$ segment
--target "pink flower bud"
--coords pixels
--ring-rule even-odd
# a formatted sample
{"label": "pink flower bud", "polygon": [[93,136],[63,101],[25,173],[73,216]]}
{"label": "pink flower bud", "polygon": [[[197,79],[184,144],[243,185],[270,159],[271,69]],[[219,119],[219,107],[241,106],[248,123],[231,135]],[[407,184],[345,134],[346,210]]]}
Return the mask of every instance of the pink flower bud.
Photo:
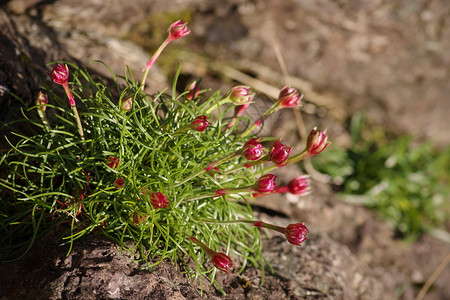
{"label": "pink flower bud", "polygon": [[170,205],[166,196],[160,192],[152,192],[146,188],[142,188],[141,191],[142,194],[148,197],[149,200],[154,209],[166,208]]}
{"label": "pink flower bud", "polygon": [[257,227],[261,227],[271,229],[283,233],[291,244],[298,245],[300,246],[302,242],[304,242],[307,238],[307,234],[310,232],[304,224],[305,223],[289,224],[286,228],[282,227],[260,221],[253,221],[253,225]]}
{"label": "pink flower bud", "polygon": [[306,176],[300,176],[293,179],[288,183],[289,192],[295,195],[302,196],[309,194],[310,190],[311,190],[310,183],[311,181],[309,177],[309,176],[304,175]]}
{"label": "pink flower bud", "polygon": [[253,99],[254,95],[254,93],[249,86],[243,85],[236,85],[230,89],[227,95],[227,96],[230,100],[236,104],[241,105],[242,105],[249,102]]}
{"label": "pink flower bud", "polygon": [[202,131],[206,130],[206,129],[210,123],[209,124],[208,118],[204,115],[200,115],[202,116],[197,116],[191,123],[191,128],[198,131],[202,132]]}
{"label": "pink flower bud", "polygon": [[148,219],[148,215],[141,215],[136,212],[134,212],[133,215],[133,221],[135,225],[140,225],[144,223]]}
{"label": "pink flower bud", "polygon": [[313,128],[310,133],[307,139],[307,149],[309,154],[311,155],[315,155],[320,153],[327,148],[330,143],[329,141],[328,143],[328,137],[326,133],[326,129],[325,131],[317,130],[317,128]]}
{"label": "pink flower bud", "polygon": [[288,87],[290,86],[286,86],[281,89],[278,99],[278,102],[281,108],[282,107],[298,107],[302,98],[302,95],[300,96],[298,91],[294,88]]}
{"label": "pink flower bud", "polygon": [[45,112],[46,108],[46,106],[48,103],[48,99],[46,95],[41,91],[40,91],[36,99],[36,105],[40,106],[38,108],[40,111]]}
{"label": "pink flower bud", "polygon": [[53,69],[50,74],[53,81],[58,84],[62,85],[67,84],[69,76],[69,70],[66,65],[57,64]]}
{"label": "pink flower bud", "polygon": [[229,268],[231,268],[233,267],[233,263],[229,256],[226,255],[226,254],[218,252],[216,252],[211,256],[212,258],[212,262],[215,267],[220,270],[226,273],[229,273]]}
{"label": "pink flower bud", "polygon": [[122,189],[124,186],[124,181],[122,177],[118,177],[114,182],[113,184],[116,189]]}
{"label": "pink flower bud", "polygon": [[168,31],[169,31],[169,40],[173,40],[181,38],[187,35],[191,32],[187,27],[187,23],[180,20],[177,21],[171,24]]}
{"label": "pink flower bud", "polygon": [[280,139],[275,142],[272,145],[269,153],[269,157],[271,161],[278,165],[283,165],[287,160],[288,159],[292,149],[292,147],[288,147],[280,142],[282,140]]}
{"label": "pink flower bud", "polygon": [[186,87],[186,90],[189,91],[189,92],[186,97],[186,99],[190,100],[194,100],[195,99],[199,96],[200,92],[199,82],[194,80]]}
{"label": "pink flower bud", "polygon": [[111,169],[116,169],[118,165],[120,160],[116,157],[111,156],[107,158],[107,163],[108,167],[113,168]]}
{"label": "pink flower bud", "polygon": [[123,99],[121,106],[122,111],[127,112],[131,110],[133,102],[133,95],[131,95]]}
{"label": "pink flower bud", "polygon": [[300,246],[302,242],[303,242],[307,239],[308,239],[307,235],[309,231],[306,226],[302,223],[297,223],[299,224],[290,224],[285,228],[284,232],[289,242],[289,243]]}
{"label": "pink flower bud", "polygon": [[225,254],[220,252],[216,252],[211,249],[205,244],[201,242],[196,238],[192,236],[189,237],[190,240],[201,248],[211,257],[213,265],[218,269],[226,273],[229,273],[229,268],[233,268],[233,263],[231,259]]}
{"label": "pink flower bud", "polygon": [[276,187],[276,181],[277,177],[275,175],[271,174],[267,174],[260,177],[260,178],[253,187],[254,191],[261,193],[268,193],[274,191]]}
{"label": "pink flower bud", "polygon": [[254,160],[258,160],[262,155],[264,151],[263,147],[260,143],[261,139],[257,138],[253,138],[251,139],[245,143],[242,149],[242,154],[246,159],[254,161]]}

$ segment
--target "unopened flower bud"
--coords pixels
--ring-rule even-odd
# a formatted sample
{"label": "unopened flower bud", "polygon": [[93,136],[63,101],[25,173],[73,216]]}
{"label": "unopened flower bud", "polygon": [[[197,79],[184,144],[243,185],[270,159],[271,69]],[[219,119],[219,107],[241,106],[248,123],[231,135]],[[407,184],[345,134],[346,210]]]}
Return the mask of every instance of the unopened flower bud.
{"label": "unopened flower bud", "polygon": [[133,102],[133,95],[131,95],[122,100],[121,108],[123,112],[124,111],[127,112],[131,110]]}
{"label": "unopened flower bud", "polygon": [[298,107],[303,96],[298,94],[300,93],[294,88],[288,87],[290,86],[286,86],[281,89],[278,99],[277,103],[278,102],[281,108],[288,107]]}
{"label": "unopened flower bud", "polygon": [[308,239],[307,235],[309,232],[308,228],[303,224],[305,223],[299,223],[297,224],[290,224],[286,227],[284,231],[285,235],[289,242],[289,243],[300,246],[302,242],[303,242],[307,239]]}
{"label": "unopened flower bud", "polygon": [[118,177],[114,182],[113,184],[116,189],[122,189],[124,186],[124,179],[122,177]]}
{"label": "unopened flower bud", "polygon": [[133,215],[133,221],[135,225],[141,225],[146,222],[147,218],[148,220],[148,215],[143,215],[139,214],[136,212],[134,212]]}
{"label": "unopened flower bud", "polygon": [[233,102],[238,105],[242,105],[249,102],[253,99],[254,95],[254,93],[249,86],[243,85],[236,85],[230,89],[227,95],[227,99],[228,98]]}
{"label": "unopened flower bud", "polygon": [[107,163],[108,167],[113,168],[111,169],[116,169],[118,165],[120,160],[116,157],[111,156],[107,158]]}
{"label": "unopened flower bud", "polygon": [[263,147],[260,143],[261,139],[257,138],[253,138],[251,139],[245,143],[242,149],[242,154],[246,159],[254,161],[254,160],[258,160],[262,155],[264,151]]}
{"label": "unopened flower bud", "polygon": [[253,187],[254,191],[261,193],[268,193],[274,191],[276,187],[276,182],[277,178],[275,175],[271,174],[267,174],[260,177],[260,178]]}
{"label": "unopened flower bud", "polygon": [[58,84],[62,85],[67,84],[69,76],[69,70],[66,65],[57,64],[53,69],[50,74],[53,81]]}
{"label": "unopened flower bud", "polygon": [[200,89],[199,82],[194,80],[195,81],[193,81],[187,85],[186,89],[189,93],[187,94],[186,99],[190,100],[194,100],[195,99],[199,96],[200,92]]}
{"label": "unopened flower bud", "polygon": [[310,180],[309,176],[303,175],[305,176],[300,176],[293,179],[288,183],[288,186],[289,192],[295,195],[302,196],[309,194],[309,193],[311,189],[310,184],[311,180]]}
{"label": "unopened flower bud", "polygon": [[219,252],[215,252],[212,256],[212,262],[215,267],[220,270],[226,273],[230,272],[228,271],[230,270],[228,269],[233,267],[233,263],[229,256],[226,255],[226,254]]}
{"label": "unopened flower bud", "polygon": [[328,143],[328,137],[326,133],[326,129],[325,131],[318,130],[317,128],[313,128],[310,133],[307,139],[307,149],[309,154],[311,155],[315,155],[320,153],[327,148],[330,143],[329,141]]}
{"label": "unopened flower bud", "polygon": [[300,246],[302,242],[304,242],[307,238],[307,234],[310,232],[304,224],[305,223],[289,224],[288,226],[284,227],[279,226],[267,223],[260,221],[253,221],[253,225],[257,227],[261,227],[270,229],[275,230],[279,232],[284,234],[289,242],[289,243]]}
{"label": "unopened flower bud", "polygon": [[211,257],[213,265],[218,269],[226,273],[229,273],[229,268],[233,268],[233,263],[229,256],[228,256],[224,253],[214,251],[207,246],[196,238],[192,236],[189,237],[190,240],[201,248]]}
{"label": "unopened flower bud", "polygon": [[169,31],[169,40],[173,40],[181,38],[187,35],[191,32],[187,27],[187,23],[181,20],[179,20],[171,24],[168,31]]}
{"label": "unopened flower bud", "polygon": [[210,123],[205,115],[200,115],[202,116],[197,116],[191,123],[191,128],[198,131],[202,132],[202,131],[206,130],[206,129]]}
{"label": "unopened flower bud", "polygon": [[45,112],[46,108],[47,103],[48,105],[48,99],[46,95],[41,91],[40,90],[36,99],[36,105],[40,106],[38,108],[38,109],[43,112]]}
{"label": "unopened flower bud", "polygon": [[292,149],[292,147],[289,147],[281,143],[281,139],[280,139],[275,142],[272,145],[269,153],[269,157],[271,161],[278,165],[283,165],[287,160],[288,159]]}
{"label": "unopened flower bud", "polygon": [[141,191],[142,194],[148,197],[149,200],[154,209],[166,208],[170,205],[166,196],[160,192],[152,192],[146,188],[142,188]]}

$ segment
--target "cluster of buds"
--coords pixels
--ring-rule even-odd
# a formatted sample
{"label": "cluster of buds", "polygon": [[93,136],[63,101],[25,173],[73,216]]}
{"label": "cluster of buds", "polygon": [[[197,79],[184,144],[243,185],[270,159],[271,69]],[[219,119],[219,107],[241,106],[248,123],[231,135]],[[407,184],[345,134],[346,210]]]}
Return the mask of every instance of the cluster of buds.
{"label": "cluster of buds", "polygon": [[[229,179],[236,185],[227,185],[227,181],[219,183],[195,198],[170,200],[165,195],[173,195],[173,191],[153,191],[141,186],[154,187],[146,184],[138,185],[138,190],[133,192],[137,201],[142,201],[135,207],[145,207],[145,209],[136,208],[128,218],[137,228],[149,222],[149,210],[155,213],[163,213],[185,203],[202,199],[223,197],[233,199],[232,193],[255,198],[276,193],[290,193],[300,196],[306,195],[311,191],[309,176],[301,176],[293,179],[285,186],[277,186],[277,177],[267,172],[274,168],[278,168],[300,161],[306,157],[318,154],[325,150],[329,144],[326,132],[314,128],[308,136],[306,148],[299,154],[291,156],[292,148],[282,143],[280,137],[267,149],[263,146],[265,138],[249,137],[245,142],[245,137],[262,125],[264,120],[279,109],[300,107],[303,96],[293,87],[286,86],[281,89],[277,101],[255,122],[244,131],[236,134],[236,146],[226,155],[214,161],[200,162],[201,166],[196,169],[189,175],[174,183],[173,188],[177,188],[199,177],[198,183],[208,177],[216,176],[221,179],[236,170],[243,170],[248,173],[267,163],[269,167],[264,168],[258,180],[243,184],[249,181]],[[223,104],[234,104],[234,115],[226,125],[226,134],[234,134],[240,118],[252,102],[256,93],[247,85],[236,85],[231,88],[222,99],[208,103],[195,112],[196,116],[191,111],[188,117],[179,117],[186,123],[174,122],[167,126],[167,136],[173,141],[181,134],[191,134],[200,140],[211,131],[210,126],[220,126],[221,122],[209,122],[214,117],[211,113]],[[303,222],[282,227],[254,220],[233,220],[237,223],[242,222],[277,231],[285,235],[289,243],[300,246],[307,238],[309,231]],[[184,21],[176,21],[170,26],[167,37],[149,60],[143,70],[144,74],[140,87],[143,91],[148,72],[153,66],[165,47],[172,41],[186,36],[191,32]],[[70,106],[75,114],[81,138],[85,140],[74,97],[69,88],[69,71],[67,66],[59,64],[50,72],[54,82],[64,87]],[[121,172],[121,161],[116,156],[111,156],[106,159],[108,172],[116,174],[112,180],[113,192],[119,194],[135,184],[130,182],[125,182],[124,178],[131,178]],[[205,252],[211,259],[214,266],[221,271],[228,272],[233,265],[232,260],[224,253],[214,251],[194,237],[189,235],[189,240]],[[136,96],[124,94],[118,105],[121,116],[130,112],[139,104]],[[200,98],[199,82],[193,81],[186,89],[184,104],[191,104]],[[36,100],[38,109],[43,116],[48,100],[42,92]],[[223,165],[228,169],[222,173],[219,167]],[[186,234],[193,234],[194,230]],[[234,165],[229,162],[234,160]]]}

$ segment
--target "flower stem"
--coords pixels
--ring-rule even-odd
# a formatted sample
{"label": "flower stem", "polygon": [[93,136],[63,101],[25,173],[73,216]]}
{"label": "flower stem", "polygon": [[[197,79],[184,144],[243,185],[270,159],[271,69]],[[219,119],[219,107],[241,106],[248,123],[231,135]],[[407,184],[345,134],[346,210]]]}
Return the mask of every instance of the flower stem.
{"label": "flower stem", "polygon": [[227,97],[223,99],[209,107],[206,111],[205,114],[210,114],[213,110],[222,105],[226,103],[230,102],[230,101],[229,97]]}
{"label": "flower stem", "polygon": [[141,88],[143,92],[144,88],[147,76],[149,71],[152,67],[164,49],[172,40],[170,38],[166,38],[166,39],[159,47],[147,63],[143,70],[142,70],[144,73],[141,83]]}

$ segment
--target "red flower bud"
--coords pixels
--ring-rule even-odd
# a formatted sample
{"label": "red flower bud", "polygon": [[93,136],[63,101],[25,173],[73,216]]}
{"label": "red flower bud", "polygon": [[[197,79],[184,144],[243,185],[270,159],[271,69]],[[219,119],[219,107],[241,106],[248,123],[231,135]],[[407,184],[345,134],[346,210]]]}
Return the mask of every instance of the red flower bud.
{"label": "red flower bud", "polygon": [[220,270],[226,273],[230,272],[229,271],[229,268],[231,268],[233,267],[233,263],[229,256],[226,255],[226,254],[218,252],[216,252],[211,256],[212,258],[212,262],[215,267]]}
{"label": "red flower bud", "polygon": [[169,31],[169,40],[173,40],[181,38],[187,35],[191,32],[187,27],[187,23],[180,20],[171,24],[168,31]]}
{"label": "red flower bud", "polygon": [[48,105],[48,99],[46,95],[41,91],[40,90],[36,99],[36,105],[40,106],[38,108],[38,109],[43,112],[45,112],[46,108],[47,103]]}
{"label": "red flower bud", "polygon": [[307,239],[307,234],[310,232],[304,224],[305,223],[290,224],[284,228],[285,227],[278,226],[260,221],[253,221],[253,225],[257,227],[261,227],[270,229],[275,230],[284,234],[290,243],[295,245],[299,245]]}
{"label": "red flower bud", "polygon": [[251,101],[254,97],[254,93],[249,86],[243,85],[236,85],[230,89],[227,95],[227,96],[230,100],[236,104],[241,105]]}
{"label": "red flower bud", "polygon": [[107,163],[108,167],[113,168],[111,169],[116,169],[118,165],[120,160],[116,157],[111,156],[107,158]]}
{"label": "red flower bud", "polygon": [[113,184],[116,189],[122,189],[124,186],[124,181],[122,177],[118,177],[114,182]]}
{"label": "red flower bud", "polygon": [[186,90],[189,91],[189,92],[186,97],[186,99],[190,100],[194,100],[195,99],[199,96],[200,92],[199,82],[194,80],[186,87]]}
{"label": "red flower bud", "polygon": [[140,215],[136,212],[134,212],[133,215],[133,221],[135,225],[140,225],[142,224],[147,220],[148,216],[149,215]]}
{"label": "red flower bud", "polygon": [[317,130],[317,128],[313,128],[310,133],[307,139],[307,145],[308,153],[311,155],[315,155],[320,153],[327,148],[330,143],[330,142],[327,141],[328,137],[326,133],[326,129],[325,131]]}
{"label": "red flower bud", "polygon": [[133,102],[133,95],[131,95],[122,100],[122,102],[121,107],[122,111],[127,112],[131,110]]}
{"label": "red flower bud", "polygon": [[200,115],[202,116],[197,116],[191,123],[191,128],[198,131],[202,132],[202,131],[206,130],[206,129],[210,123],[205,115]]}
{"label": "red flower bud", "polygon": [[294,88],[288,87],[290,86],[286,86],[281,89],[278,99],[278,102],[282,108],[285,107],[298,107],[302,98],[302,95],[300,96],[298,91]]}
{"label": "red flower bud", "polygon": [[275,175],[271,174],[266,174],[261,177],[256,183],[253,189],[257,192],[262,193],[266,193],[274,191],[276,187],[276,181],[277,177]]}
{"label": "red flower bud", "polygon": [[269,153],[269,157],[271,161],[278,165],[283,165],[287,160],[291,152],[292,148],[293,147],[288,147],[280,142],[282,140],[280,139],[275,142],[272,145]]}
{"label": "red flower bud", "polygon": [[303,196],[309,194],[309,193],[311,189],[310,184],[310,180],[309,176],[304,175],[306,176],[300,176],[293,179],[288,183],[289,192],[295,195]]}
{"label": "red flower bud", "polygon": [[225,254],[220,252],[216,252],[211,249],[205,244],[201,242],[196,238],[190,235],[189,239],[194,243],[204,250],[212,259],[212,262],[215,267],[220,270],[227,273],[229,272],[229,268],[233,268],[233,263],[231,259]]}
{"label": "red flower bud", "polygon": [[263,147],[260,143],[261,139],[257,138],[253,138],[251,139],[245,143],[242,149],[242,154],[246,159],[254,161],[254,160],[258,160],[262,155],[264,151]]}
{"label": "red flower bud", "polygon": [[284,232],[289,242],[289,243],[300,246],[302,242],[303,242],[307,239],[308,239],[307,235],[309,231],[306,226],[302,223],[297,223],[299,224],[290,224],[285,228]]}
{"label": "red flower bud", "polygon": [[146,188],[142,188],[141,191],[142,194],[148,197],[149,200],[154,209],[166,208],[170,205],[166,196],[160,192],[152,192]]}
{"label": "red flower bud", "polygon": [[66,65],[57,64],[53,69],[50,74],[53,81],[58,84],[62,85],[67,84],[69,76],[69,70]]}

